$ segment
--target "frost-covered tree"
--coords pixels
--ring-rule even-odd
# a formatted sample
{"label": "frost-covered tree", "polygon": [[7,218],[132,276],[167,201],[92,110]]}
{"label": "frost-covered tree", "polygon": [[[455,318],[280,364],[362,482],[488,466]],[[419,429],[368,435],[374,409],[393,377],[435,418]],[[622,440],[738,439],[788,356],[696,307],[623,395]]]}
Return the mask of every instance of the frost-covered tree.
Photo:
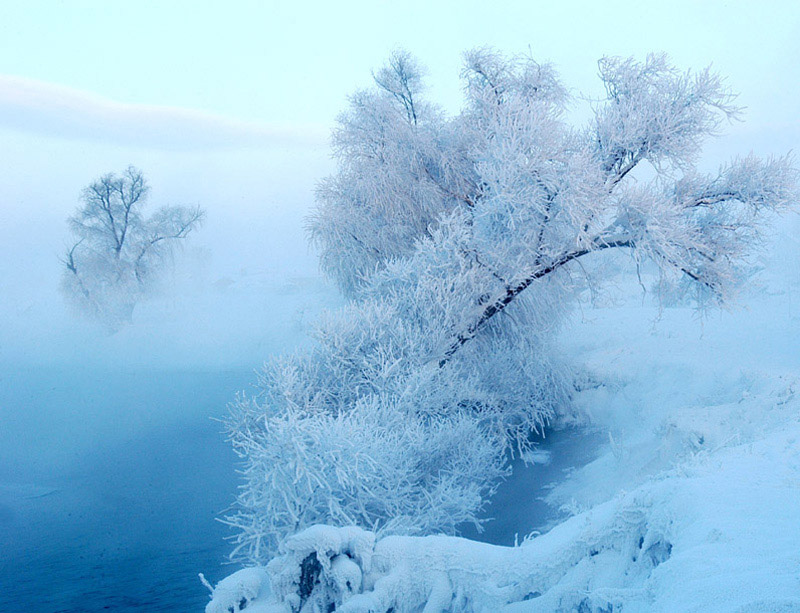
{"label": "frost-covered tree", "polygon": [[62,291],[84,313],[101,321],[112,330],[129,321],[136,303],[153,289],[177,244],[202,223],[205,213],[198,207],[169,206],[160,208],[147,218],[142,211],[147,202],[149,187],[142,172],[131,165],[121,175],[105,174],[82,190],[80,207],[68,221],[74,240],[62,260],[64,267]]}
{"label": "frost-covered tree", "polygon": [[769,215],[797,202],[797,173],[789,159],[736,158],[708,176],[695,168],[704,141],[738,113],[731,94],[713,71],[680,72],[659,54],[643,61],[605,57],[598,65],[607,96],[593,104],[593,120],[577,127],[566,122],[567,93],[551,66],[482,49],[467,54],[463,75],[466,101],[462,113],[450,117],[422,98],[422,72],[410,56],[398,52],[375,77],[376,88],[355,94],[333,137],[339,171],[320,185],[318,206],[309,223],[324,269],[351,298],[347,307],[318,324],[315,346],[306,353],[275,359],[262,372],[259,395],[236,402],[229,423],[231,439],[247,464],[238,513],[229,520],[241,530],[236,554],[261,562],[285,536],[314,523],[355,524],[385,533],[453,532],[464,521],[480,522],[480,510],[507,469],[507,452],[522,449],[567,398],[567,370],[554,358],[553,337],[589,272],[578,263],[597,251],[626,250],[637,262],[652,261],[665,282],[681,282],[706,304],[728,302],[747,273]]}

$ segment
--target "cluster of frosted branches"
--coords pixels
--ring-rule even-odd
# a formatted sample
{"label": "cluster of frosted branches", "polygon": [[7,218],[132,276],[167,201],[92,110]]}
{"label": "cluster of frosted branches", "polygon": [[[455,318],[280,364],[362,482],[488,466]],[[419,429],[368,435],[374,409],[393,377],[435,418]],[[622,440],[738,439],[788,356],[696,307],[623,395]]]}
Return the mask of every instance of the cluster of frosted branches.
{"label": "cluster of frosted branches", "polygon": [[[594,252],[618,248],[655,263],[665,280],[685,279],[705,297],[724,302],[747,273],[749,258],[760,239],[765,212],[780,210],[796,202],[797,173],[788,158],[760,160],[752,156],[732,161],[713,176],[701,176],[693,166],[704,141],[737,112],[729,92],[713,72],[680,73],[658,55],[643,62],[606,58],[599,63],[607,97],[597,103],[589,126],[572,127],[563,119],[568,98],[553,69],[527,58],[507,58],[487,49],[467,54],[464,73],[466,103],[460,115],[449,117],[421,98],[421,72],[412,58],[399,52],[375,77],[376,90],[355,94],[333,138],[340,170],[319,187],[319,206],[310,221],[311,236],[321,250],[322,266],[351,298],[349,306],[319,323],[315,348],[303,354],[276,359],[263,370],[260,395],[235,403],[229,423],[230,437],[247,464],[238,513],[229,520],[240,529],[237,554],[261,563],[287,535],[314,523],[359,524],[383,534],[453,531],[461,521],[479,521],[481,508],[504,473],[508,451],[523,448],[566,396],[566,371],[553,357],[552,340],[584,278],[573,274],[576,262]],[[648,163],[654,178],[633,180],[637,167]]]}
{"label": "cluster of frosted branches", "polygon": [[[530,348],[526,362],[520,347],[498,335],[488,334],[471,348],[491,357],[492,368],[482,368],[476,354],[466,351],[446,369],[438,368],[435,351],[447,337],[445,328],[429,334],[433,318],[448,315],[431,309],[432,320],[417,317],[427,306],[412,299],[393,301],[389,289],[385,298],[367,298],[325,318],[318,324],[315,347],[307,353],[275,359],[261,371],[259,397],[238,399],[227,423],[236,451],[247,460],[238,512],[228,520],[240,530],[236,555],[263,562],[283,538],[305,526],[325,521],[341,525],[366,525],[382,533],[424,534],[433,531],[454,532],[459,524],[480,521],[479,513],[506,471],[505,452],[510,443],[525,447],[529,432],[542,427],[561,382],[537,358],[536,348]],[[430,289],[441,287],[431,281]]]}
{"label": "cluster of frosted branches", "polygon": [[62,260],[65,266],[62,288],[67,296],[85,313],[96,318],[113,330],[130,320],[134,306],[156,283],[167,259],[172,253],[178,241],[184,238],[202,222],[204,214],[199,207],[192,208],[177,206],[162,207],[145,219],[141,210],[148,200],[149,188],[141,171],[130,166],[122,175],[108,174],[95,181],[83,190],[81,198],[83,204],[68,221],[75,241]]}

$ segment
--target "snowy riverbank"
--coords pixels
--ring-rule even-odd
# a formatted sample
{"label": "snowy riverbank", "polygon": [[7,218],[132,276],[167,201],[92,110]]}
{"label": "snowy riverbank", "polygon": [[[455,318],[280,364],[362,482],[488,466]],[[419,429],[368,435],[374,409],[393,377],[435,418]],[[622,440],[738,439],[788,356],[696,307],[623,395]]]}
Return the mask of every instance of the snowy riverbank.
{"label": "snowy riverbank", "polygon": [[[274,607],[264,573],[243,576],[251,585],[236,585],[235,574],[206,610],[225,610],[238,589],[249,589],[248,611],[288,611],[299,604],[298,588],[309,576],[308,556],[319,559],[319,587],[303,596],[310,602],[348,604],[336,610],[420,610],[426,602],[438,611],[496,611],[505,606],[514,611],[800,611],[800,389],[800,292],[793,263],[798,248],[791,242],[760,288],[743,296],[743,308],[713,314],[700,321],[692,309],[642,306],[641,299],[580,312],[563,340],[566,352],[580,359],[581,371],[573,412],[561,420],[604,435],[590,463],[567,472],[547,491],[546,502],[571,516],[545,534],[526,540],[521,546],[501,548],[461,539],[389,537],[373,543],[367,533],[355,546],[352,537],[328,528],[300,534],[268,569],[274,593],[284,604]],[[505,518],[523,513],[530,493],[522,486],[506,502]],[[342,577],[350,579],[351,589],[342,588]],[[525,479],[517,474],[505,486]]]}

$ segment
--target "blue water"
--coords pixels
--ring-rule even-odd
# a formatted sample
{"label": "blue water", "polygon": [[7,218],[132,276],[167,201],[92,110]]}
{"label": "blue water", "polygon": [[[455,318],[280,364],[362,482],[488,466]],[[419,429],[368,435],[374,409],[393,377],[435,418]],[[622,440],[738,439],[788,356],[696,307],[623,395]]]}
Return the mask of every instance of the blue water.
{"label": "blue water", "polygon": [[596,458],[605,439],[600,432],[590,429],[572,427],[549,431],[544,438],[535,437],[534,448],[546,460],[527,464],[517,457],[512,463],[513,472],[507,480],[500,484],[496,493],[485,509],[484,516],[489,519],[479,532],[472,524],[462,526],[460,532],[463,537],[498,545],[512,546],[534,531],[544,533],[568,516],[567,512],[551,506],[544,499],[552,485],[564,479],[566,474],[589,463]]}
{"label": "blue water", "polygon": [[[230,530],[218,521],[235,497],[238,482],[237,461],[223,435],[219,420],[237,391],[249,388],[255,377],[248,368],[227,371],[114,369],[95,366],[3,368],[0,380],[0,611],[22,610],[49,613],[96,611],[202,611],[209,595],[196,576],[201,571],[214,583],[236,569],[226,563]],[[481,534],[465,525],[464,536],[506,546],[534,530],[542,530],[558,518],[558,513],[541,500],[547,484],[560,479],[565,471],[590,461],[596,448],[590,435],[573,429],[550,433],[537,447],[549,454],[549,463],[528,466],[515,461],[513,476],[501,485],[486,514],[494,518]]]}
{"label": "blue water", "polygon": [[224,565],[230,546],[223,538],[231,532],[216,520],[232,502],[237,487],[236,460],[216,421],[236,392],[254,381],[250,369],[222,372],[184,371],[116,371],[112,369],[36,368],[13,371],[5,369],[0,380],[0,609],[51,612],[110,611],[201,611],[209,597],[196,574],[202,571],[213,582],[234,570]]}

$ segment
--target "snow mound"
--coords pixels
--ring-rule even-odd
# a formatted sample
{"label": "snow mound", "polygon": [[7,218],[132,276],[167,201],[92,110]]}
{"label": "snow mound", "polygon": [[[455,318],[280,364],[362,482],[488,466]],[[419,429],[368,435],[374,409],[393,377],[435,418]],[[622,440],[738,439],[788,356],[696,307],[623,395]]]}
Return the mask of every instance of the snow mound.
{"label": "snow mound", "polygon": [[[246,568],[230,575],[219,582],[213,590],[212,599],[205,608],[206,613],[234,613],[245,609],[253,613],[271,611],[260,603],[268,593],[265,589],[268,585],[268,577],[265,570],[260,568]],[[201,578],[205,584],[205,580],[201,574]]]}

